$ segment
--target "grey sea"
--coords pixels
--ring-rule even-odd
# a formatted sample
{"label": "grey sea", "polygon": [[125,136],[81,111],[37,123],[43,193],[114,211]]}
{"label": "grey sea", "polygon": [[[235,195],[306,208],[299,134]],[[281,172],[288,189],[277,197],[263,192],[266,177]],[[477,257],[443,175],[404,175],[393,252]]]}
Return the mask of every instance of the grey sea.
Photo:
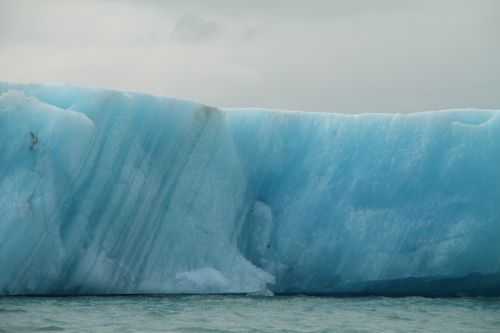
{"label": "grey sea", "polygon": [[248,332],[468,332],[500,332],[500,299],[482,298],[462,298],[436,299],[412,297],[404,298],[357,298],[295,297],[191,296],[133,296],[129,297],[68,297],[60,298],[10,297],[0,298],[0,332],[32,332],[36,331],[51,332]]}

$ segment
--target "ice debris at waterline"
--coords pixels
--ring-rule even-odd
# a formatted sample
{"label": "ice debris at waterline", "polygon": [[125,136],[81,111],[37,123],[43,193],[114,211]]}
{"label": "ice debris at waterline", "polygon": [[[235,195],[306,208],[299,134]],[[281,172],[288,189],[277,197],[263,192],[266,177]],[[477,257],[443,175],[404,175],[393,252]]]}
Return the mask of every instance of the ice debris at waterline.
{"label": "ice debris at waterline", "polygon": [[411,114],[344,115],[245,109],[225,110],[173,99],[112,91],[48,85],[0,84],[0,295],[49,294],[210,293],[299,293],[345,295],[500,295],[500,111],[467,109]]}

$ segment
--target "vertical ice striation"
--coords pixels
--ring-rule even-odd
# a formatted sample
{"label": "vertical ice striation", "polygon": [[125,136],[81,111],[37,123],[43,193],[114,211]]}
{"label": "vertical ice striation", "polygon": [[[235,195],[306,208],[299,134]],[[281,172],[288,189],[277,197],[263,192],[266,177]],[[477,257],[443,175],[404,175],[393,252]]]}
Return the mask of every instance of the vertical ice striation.
{"label": "vertical ice striation", "polygon": [[236,293],[259,292],[269,289],[284,293],[456,294],[469,292],[475,282],[472,294],[500,294],[500,110],[455,110],[404,115],[375,114],[367,115],[324,114],[247,109],[224,110],[177,100],[138,94],[61,86],[0,84],[0,294]]}
{"label": "vertical ice striation", "polygon": [[[52,293],[247,292],[265,289],[272,277],[249,262],[239,252],[236,243],[240,221],[246,210],[246,178],[227,131],[223,113],[214,108],[162,98],[103,91],[79,91],[72,88],[41,86],[29,86],[22,92],[5,92],[0,99],[0,204],[3,217],[0,224],[0,291],[5,294]],[[33,147],[31,133],[37,136],[39,142]]]}

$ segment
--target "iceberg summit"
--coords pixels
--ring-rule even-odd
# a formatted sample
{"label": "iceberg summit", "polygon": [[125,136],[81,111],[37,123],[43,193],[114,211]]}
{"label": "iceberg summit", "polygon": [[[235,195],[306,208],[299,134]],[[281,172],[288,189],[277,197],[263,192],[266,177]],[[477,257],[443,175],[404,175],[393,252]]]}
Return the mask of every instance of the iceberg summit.
{"label": "iceberg summit", "polygon": [[500,296],[500,110],[463,109],[409,114],[375,114],[353,115],[277,111],[261,109],[223,109],[168,98],[113,91],[52,85],[29,85],[0,83],[0,295],[66,295],[218,293],[351,295]]}

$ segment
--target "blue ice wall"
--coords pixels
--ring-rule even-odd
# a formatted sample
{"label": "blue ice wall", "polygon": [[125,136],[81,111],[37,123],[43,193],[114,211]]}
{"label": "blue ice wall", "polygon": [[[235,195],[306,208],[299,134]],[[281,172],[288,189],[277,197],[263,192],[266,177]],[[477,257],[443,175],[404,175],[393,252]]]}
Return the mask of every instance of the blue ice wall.
{"label": "blue ice wall", "polygon": [[0,294],[235,293],[267,292],[295,293],[452,295],[459,294],[490,295],[500,292],[500,110],[454,110],[403,115],[378,114],[364,115],[323,114],[249,109],[222,109],[166,98],[111,91],[47,85],[0,84]]}
{"label": "blue ice wall", "polygon": [[[455,110],[404,115],[375,114],[359,115],[317,114],[294,112],[276,112],[253,109],[235,109],[228,113],[229,127],[249,179],[249,187],[256,204],[242,234],[242,250],[250,260],[274,275],[277,280],[276,288],[282,292],[330,292],[358,290],[364,282],[433,277],[465,277],[472,273],[493,274],[500,272],[500,112],[481,110]],[[495,285],[500,287],[498,276]]]}
{"label": "blue ice wall", "polygon": [[[0,226],[0,291],[4,294],[109,293],[250,292],[263,289],[274,278],[253,265],[241,255],[236,246],[236,236],[246,208],[247,181],[224,122],[224,115],[218,110],[200,105],[161,98],[105,91],[83,91],[78,88],[28,87],[4,88],[0,101],[0,208],[2,215]],[[30,133],[36,135],[38,143],[34,144]]]}

